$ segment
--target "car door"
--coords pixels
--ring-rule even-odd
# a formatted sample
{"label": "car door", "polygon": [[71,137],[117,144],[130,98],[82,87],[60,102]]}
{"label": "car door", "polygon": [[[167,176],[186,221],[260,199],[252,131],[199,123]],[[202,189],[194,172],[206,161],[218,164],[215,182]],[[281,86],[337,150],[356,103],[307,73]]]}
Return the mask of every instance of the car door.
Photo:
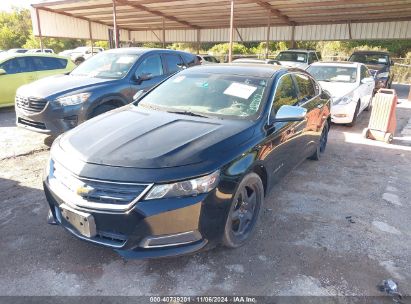
{"label": "car door", "polygon": [[266,137],[261,149],[259,158],[265,162],[273,182],[275,182],[295,166],[296,162],[294,158],[297,156],[299,147],[295,143],[297,139],[296,128],[300,122],[278,122],[272,121],[280,107],[284,105],[296,105],[298,102],[298,93],[293,79],[291,74],[285,74],[279,79],[274,93],[274,97],[272,103],[268,126],[266,130]]}
{"label": "car door", "polygon": [[361,65],[360,70],[360,82],[358,90],[360,97],[361,105],[360,110],[362,111],[368,104],[372,96],[372,94],[374,87],[374,83],[372,82],[367,83],[363,83],[363,80],[366,78],[372,77],[368,69],[365,65]]}
{"label": "car door", "polygon": [[21,86],[25,84],[29,83],[37,79],[37,74],[34,67],[31,57],[25,57],[21,57],[11,58],[0,65],[0,68],[5,70],[6,74],[0,76],[0,105],[5,106],[14,105],[15,94],[17,89]]}
{"label": "car door", "polygon": [[[138,61],[136,67],[134,71],[134,75],[131,82],[130,91],[127,97],[131,100],[135,93],[140,90],[148,90],[152,87],[156,85],[167,77],[165,71],[160,54],[150,54]],[[145,75],[150,75],[149,79],[142,81],[138,79]]]}
{"label": "car door", "polygon": [[300,137],[298,144],[300,147],[300,151],[298,158],[302,160],[311,155],[317,145],[320,134],[323,121],[322,116],[323,107],[324,103],[320,96],[320,85],[311,77],[304,73],[294,73],[293,75],[298,91],[298,106],[305,108],[307,111],[306,119],[295,126],[296,132]]}
{"label": "car door", "polygon": [[299,143],[301,146],[301,155],[302,159],[311,156],[314,152],[317,146],[321,133],[323,125],[329,114],[329,109],[325,106],[327,101],[327,100],[322,97],[321,92],[321,88],[317,81],[309,75],[301,73],[295,73],[293,76],[296,82],[298,93],[298,105],[306,109],[307,111],[306,118],[307,119],[297,126],[298,130],[302,136]]}

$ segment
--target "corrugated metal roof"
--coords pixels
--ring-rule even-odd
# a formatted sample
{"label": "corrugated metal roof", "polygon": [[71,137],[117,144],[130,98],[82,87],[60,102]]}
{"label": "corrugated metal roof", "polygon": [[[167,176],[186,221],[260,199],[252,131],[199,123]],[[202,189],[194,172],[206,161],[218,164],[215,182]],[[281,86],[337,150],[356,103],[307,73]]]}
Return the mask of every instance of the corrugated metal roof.
{"label": "corrugated metal roof", "polygon": [[[354,39],[411,38],[411,0],[270,0],[235,0],[234,12],[235,40],[256,41],[266,40],[268,19],[271,25],[270,40],[292,40],[292,27],[295,26],[294,36],[295,40],[335,40]],[[151,41],[162,41],[163,22],[166,29],[165,34],[165,42],[197,42],[197,30],[200,30],[201,41],[229,41],[230,0],[115,0],[117,9],[117,23],[120,30],[120,40]],[[90,35],[89,30],[89,21],[91,25],[93,39],[108,40],[108,29],[113,27],[113,0],[60,0],[58,1],[40,1],[32,6],[38,9],[43,36],[77,38],[89,39]],[[38,35],[36,13],[32,14],[34,32]]]}

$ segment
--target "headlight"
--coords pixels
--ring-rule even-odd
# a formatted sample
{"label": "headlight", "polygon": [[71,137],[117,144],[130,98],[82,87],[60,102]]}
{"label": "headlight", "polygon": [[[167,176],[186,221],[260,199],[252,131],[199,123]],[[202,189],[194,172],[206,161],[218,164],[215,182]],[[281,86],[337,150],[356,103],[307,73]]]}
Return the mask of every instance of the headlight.
{"label": "headlight", "polygon": [[387,78],[389,76],[389,72],[382,72],[384,73],[380,73],[376,75],[376,78]]}
{"label": "headlight", "polygon": [[89,93],[79,93],[81,94],[76,94],[74,95],[57,98],[56,101],[62,106],[76,105],[84,102],[87,101],[91,94]]}
{"label": "headlight", "polygon": [[217,171],[213,173],[206,176],[201,177],[189,180],[182,181],[170,184],[156,185],[151,189],[145,198],[146,200],[155,199],[177,197],[182,197],[195,196],[200,194],[209,192],[217,186],[219,179],[220,173],[221,172]]}
{"label": "headlight", "polygon": [[344,96],[342,97],[337,99],[332,103],[336,105],[338,104],[339,105],[344,105],[349,103],[352,102],[352,96]]}

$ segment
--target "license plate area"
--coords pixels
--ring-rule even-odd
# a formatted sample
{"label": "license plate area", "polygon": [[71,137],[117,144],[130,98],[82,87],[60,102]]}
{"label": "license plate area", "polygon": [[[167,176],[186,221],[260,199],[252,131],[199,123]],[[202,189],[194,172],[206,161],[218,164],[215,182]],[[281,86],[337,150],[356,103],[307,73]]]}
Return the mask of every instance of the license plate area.
{"label": "license plate area", "polygon": [[60,207],[62,218],[73,226],[78,233],[89,238],[96,236],[96,227],[94,217],[90,214],[83,212],[75,210],[64,204],[63,203]]}

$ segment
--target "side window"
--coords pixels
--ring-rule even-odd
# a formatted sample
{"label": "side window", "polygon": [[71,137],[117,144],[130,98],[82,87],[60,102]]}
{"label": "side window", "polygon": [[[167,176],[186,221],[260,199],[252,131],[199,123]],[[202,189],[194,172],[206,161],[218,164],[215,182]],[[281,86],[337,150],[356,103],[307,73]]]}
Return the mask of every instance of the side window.
{"label": "side window", "polygon": [[13,74],[17,73],[17,64],[15,60],[16,59],[11,59],[7,61],[6,61],[0,65],[0,68],[5,70],[7,74]]}
{"label": "side window", "polygon": [[276,89],[273,105],[273,111],[276,113],[281,106],[286,105],[295,105],[298,101],[297,90],[296,90],[294,82],[290,74],[287,74],[280,79]]}
{"label": "side window", "polygon": [[361,67],[361,75],[360,80],[364,80],[363,79],[368,77],[368,73],[366,72],[368,72],[367,68],[363,65]]}
{"label": "side window", "polygon": [[1,67],[2,68],[8,73],[6,74],[15,74],[20,73],[31,72],[35,71],[35,69],[31,57],[17,57],[19,58],[14,58],[5,62]]}
{"label": "side window", "polygon": [[313,98],[317,95],[316,92],[313,82],[309,76],[301,74],[295,74],[295,78],[298,88],[299,94],[299,98],[298,98],[300,103],[303,103]]}
{"label": "side window", "polygon": [[182,56],[189,68],[190,67],[196,65],[198,62],[197,57],[191,54],[187,53],[181,53]]}
{"label": "side window", "polygon": [[320,60],[322,60],[321,52],[316,52],[316,53],[318,60],[322,61]]}
{"label": "side window", "polygon": [[179,55],[171,54],[165,54],[166,63],[168,68],[168,72],[171,74],[181,70],[184,65],[184,63]]}
{"label": "side window", "polygon": [[163,69],[161,59],[162,58],[158,55],[150,55],[142,61],[139,65],[136,70],[135,75],[140,76],[144,74],[151,74],[153,78],[154,77],[163,75]]}
{"label": "side window", "polygon": [[67,60],[58,58],[44,57],[33,57],[34,65],[35,63],[36,70],[40,71],[49,70],[63,69],[65,68],[67,64]]}

